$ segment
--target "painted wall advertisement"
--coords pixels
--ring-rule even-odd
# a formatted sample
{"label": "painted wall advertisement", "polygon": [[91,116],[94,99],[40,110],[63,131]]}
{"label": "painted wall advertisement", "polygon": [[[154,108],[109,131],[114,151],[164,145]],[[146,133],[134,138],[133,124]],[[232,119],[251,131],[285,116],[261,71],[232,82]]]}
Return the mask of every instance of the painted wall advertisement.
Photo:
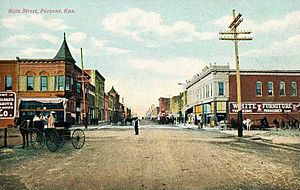
{"label": "painted wall advertisement", "polygon": [[[300,112],[300,104],[299,102],[289,103],[274,103],[266,102],[268,103],[260,102],[258,103],[242,103],[242,109],[243,113],[283,113],[296,112]],[[230,113],[237,113],[238,111],[238,106],[236,102],[231,102],[230,101],[229,106]]]}
{"label": "painted wall advertisement", "polygon": [[0,119],[10,119],[15,117],[16,109],[16,94],[13,92],[0,92]]}

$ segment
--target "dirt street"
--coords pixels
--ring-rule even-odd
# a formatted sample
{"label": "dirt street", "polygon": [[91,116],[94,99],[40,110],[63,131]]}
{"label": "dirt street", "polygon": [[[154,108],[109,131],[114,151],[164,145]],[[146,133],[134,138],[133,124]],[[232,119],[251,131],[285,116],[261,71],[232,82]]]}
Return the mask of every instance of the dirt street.
{"label": "dirt street", "polygon": [[94,131],[86,131],[86,144],[81,150],[75,150],[69,142],[65,146],[54,153],[49,152],[46,148],[38,151],[32,149],[22,150],[19,146],[7,152],[1,153],[0,161],[1,161],[0,189],[133,189],[300,189],[300,153],[271,147],[243,141],[224,133],[183,129],[155,129],[155,127],[141,128],[140,135],[134,135],[133,129],[105,129]]}

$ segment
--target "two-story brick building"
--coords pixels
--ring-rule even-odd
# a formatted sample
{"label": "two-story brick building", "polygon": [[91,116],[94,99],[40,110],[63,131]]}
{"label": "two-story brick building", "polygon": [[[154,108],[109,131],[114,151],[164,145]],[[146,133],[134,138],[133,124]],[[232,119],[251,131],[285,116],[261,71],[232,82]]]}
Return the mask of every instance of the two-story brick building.
{"label": "two-story brick building", "polygon": [[[266,117],[271,125],[275,118],[279,121],[282,117],[286,123],[287,120],[300,120],[300,114],[299,110],[300,102],[299,88],[300,80],[300,70],[276,70],[254,71],[249,70],[247,71],[241,71],[241,91],[242,103],[243,119],[248,118],[258,124],[263,117]],[[236,78],[235,71],[232,70],[229,75],[229,103],[228,108],[229,116],[229,120],[237,118],[236,89]]]}
{"label": "two-story brick building", "polygon": [[52,59],[23,59],[17,58],[19,78],[18,90],[19,98],[19,110],[21,118],[32,119],[33,115],[40,114],[46,116],[52,111],[55,111],[56,119],[60,121],[67,121],[73,123],[80,123],[80,114],[82,106],[82,94],[81,81],[77,78],[82,74],[80,68],[75,63],[67,44],[65,36],[63,42],[56,56]]}

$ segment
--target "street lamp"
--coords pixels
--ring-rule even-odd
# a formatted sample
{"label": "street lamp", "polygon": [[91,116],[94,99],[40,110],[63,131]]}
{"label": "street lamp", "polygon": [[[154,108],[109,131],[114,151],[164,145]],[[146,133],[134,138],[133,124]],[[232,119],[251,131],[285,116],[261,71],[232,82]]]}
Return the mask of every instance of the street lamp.
{"label": "street lamp", "polygon": [[177,84],[183,86],[183,91],[184,89],[183,94],[183,96],[181,96],[180,105],[181,111],[181,115],[183,118],[183,122],[185,126],[186,119],[185,118],[186,114],[185,116],[185,111],[183,107],[184,106],[183,103],[183,97],[185,93],[186,89],[186,83],[182,83],[180,82]]}

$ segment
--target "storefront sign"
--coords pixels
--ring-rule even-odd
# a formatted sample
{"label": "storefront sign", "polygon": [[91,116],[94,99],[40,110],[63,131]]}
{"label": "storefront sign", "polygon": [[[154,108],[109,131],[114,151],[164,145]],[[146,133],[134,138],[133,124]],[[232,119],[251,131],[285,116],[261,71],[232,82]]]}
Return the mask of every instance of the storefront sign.
{"label": "storefront sign", "polygon": [[0,119],[11,119],[15,117],[16,113],[16,94],[13,92],[0,92]]}
{"label": "storefront sign", "polygon": [[[272,103],[267,102],[263,103],[243,103],[242,105],[242,109],[243,113],[282,113],[295,112],[299,112],[300,105],[299,101],[298,103]],[[232,101],[229,105],[230,113],[236,113],[238,112],[238,108],[237,103],[232,103]]]}

